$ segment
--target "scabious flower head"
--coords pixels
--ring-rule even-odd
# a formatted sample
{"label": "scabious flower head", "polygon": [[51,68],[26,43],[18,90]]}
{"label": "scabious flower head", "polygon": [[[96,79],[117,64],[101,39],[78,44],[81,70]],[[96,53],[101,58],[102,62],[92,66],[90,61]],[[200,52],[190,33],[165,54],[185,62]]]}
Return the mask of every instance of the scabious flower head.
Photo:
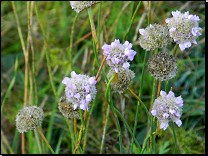
{"label": "scabious flower head", "polygon": [[79,109],[86,110],[86,107],[88,111],[88,106],[87,108],[88,103],[92,101],[92,99],[95,99],[96,93],[96,89],[95,85],[97,82],[95,79],[95,77],[91,77],[84,75],[80,74],[76,74],[73,70],[71,73],[71,78],[65,77],[62,83],[66,85],[65,90],[66,97],[66,101],[73,104],[73,107],[75,111],[79,105]]}
{"label": "scabious flower head", "polygon": [[61,97],[59,101],[59,103],[58,107],[61,113],[67,118],[73,118],[80,119],[80,116],[79,109],[74,110],[73,104],[68,102],[67,101],[65,92]]}
{"label": "scabious flower head", "polygon": [[96,3],[101,2],[99,1],[70,1],[72,9],[73,9],[78,13],[85,9],[86,8],[87,8]]}
{"label": "scabious flower head", "polygon": [[106,61],[111,68],[114,68],[116,73],[118,73],[119,69],[119,68],[124,67],[126,69],[128,69],[130,65],[127,61],[131,61],[133,60],[135,55],[136,55],[136,51],[132,50],[132,43],[130,43],[127,41],[126,40],[124,44],[120,44],[120,43],[119,39],[115,39],[115,41],[111,43],[111,45],[104,44],[102,47],[104,56],[108,55],[107,56]]}
{"label": "scabious flower head", "polygon": [[161,90],[160,92],[160,96],[154,101],[153,106],[151,112],[152,115],[157,117],[157,118],[161,124],[160,125],[160,129],[167,130],[165,129],[169,126],[168,122],[172,120],[174,122],[180,127],[182,125],[182,121],[180,119],[182,112],[183,100],[181,96],[177,97],[175,97],[174,93],[171,91],[169,91],[168,95],[167,93]]}
{"label": "scabious flower head", "polygon": [[148,51],[153,50],[156,48],[160,48],[165,47],[172,42],[172,40],[169,34],[169,32],[167,26],[163,26],[159,24],[150,24],[149,26],[144,29],[139,29],[140,34],[141,34],[139,38],[139,43],[142,48]]}
{"label": "scabious flower head", "polygon": [[[129,85],[131,80],[133,80],[134,76],[135,78],[135,73],[129,69],[126,69],[122,67],[118,70],[120,71],[118,72],[116,77],[113,80],[110,85],[111,85],[111,89],[113,92],[117,92],[116,91],[120,93],[123,93],[127,89]],[[110,80],[110,79],[114,74],[114,69],[111,68],[108,74],[107,75],[108,80]]]}
{"label": "scabious flower head", "polygon": [[175,57],[172,56],[165,52],[160,52],[154,55],[148,60],[148,64],[149,72],[153,77],[160,80],[161,81],[168,80],[172,78],[177,75],[178,70],[177,65],[177,63]]}
{"label": "scabious flower head", "polygon": [[32,130],[41,125],[43,119],[44,113],[42,109],[36,106],[28,106],[26,107],[25,107],[20,110],[19,111],[17,115],[16,116],[16,126],[17,130],[21,133],[26,132],[29,130]]}
{"label": "scabious flower head", "polygon": [[198,16],[190,14],[189,15],[189,11],[182,13],[180,11],[176,10],[177,11],[172,11],[173,18],[167,18],[166,21],[167,25],[169,29],[170,35],[177,44],[179,44],[181,51],[185,50],[185,48],[187,48],[191,47],[191,43],[197,44],[196,39],[198,36],[202,35],[199,31],[203,29],[199,27],[198,26],[198,21],[200,20]]}

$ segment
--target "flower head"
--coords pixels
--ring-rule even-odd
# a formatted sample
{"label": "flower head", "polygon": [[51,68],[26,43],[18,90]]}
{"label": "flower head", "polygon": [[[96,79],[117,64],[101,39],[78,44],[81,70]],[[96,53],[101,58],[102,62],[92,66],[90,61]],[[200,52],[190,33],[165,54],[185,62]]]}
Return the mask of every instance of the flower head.
{"label": "flower head", "polygon": [[73,118],[80,119],[80,116],[79,109],[74,110],[74,107],[72,103],[68,102],[67,101],[65,92],[61,97],[59,101],[59,103],[58,107],[61,113],[67,118]]}
{"label": "flower head", "polygon": [[130,65],[127,61],[131,61],[133,60],[135,55],[136,55],[136,51],[132,50],[132,44],[127,41],[125,41],[125,42],[122,46],[122,43],[121,45],[119,39],[115,39],[115,41],[111,43],[111,45],[104,44],[102,47],[104,56],[108,55],[107,56],[106,61],[111,68],[114,68],[116,73],[118,73],[119,69],[119,68],[124,67],[126,69],[128,69]]}
{"label": "flower head", "polygon": [[17,115],[16,116],[16,126],[17,130],[21,133],[26,132],[29,130],[32,130],[41,125],[43,119],[44,113],[42,109],[36,106],[28,106],[26,107],[25,107],[20,110],[19,111]]}
{"label": "flower head", "polygon": [[177,63],[175,57],[172,56],[165,52],[160,52],[154,55],[148,60],[148,64],[149,72],[153,77],[160,80],[161,81],[168,80],[172,78],[177,75],[178,70],[177,65]]}
{"label": "flower head", "polygon": [[67,103],[71,103],[73,105],[73,109],[76,110],[78,106],[82,109],[84,110],[87,109],[88,111],[88,107],[87,106],[89,102],[91,102],[92,99],[95,99],[96,93],[96,89],[95,85],[97,81],[96,82],[95,77],[90,77],[85,75],[77,74],[73,71],[71,73],[71,78],[65,77],[62,83],[66,85],[65,91],[66,97],[66,101]]}
{"label": "flower head", "polygon": [[156,48],[160,48],[165,47],[172,42],[172,40],[170,36],[169,37],[169,32],[167,26],[163,26],[159,24],[155,24],[151,25],[150,23],[150,26],[149,26],[144,29],[139,29],[140,34],[141,34],[139,38],[139,43],[142,48],[148,51],[153,50]]}
{"label": "flower head", "polygon": [[[131,80],[133,80],[134,76],[135,78],[135,73],[129,69],[126,69],[122,67],[119,70],[118,74],[117,72],[117,77],[115,77],[113,81],[112,81],[110,85],[111,85],[111,90],[115,92],[118,91],[116,92],[123,93],[127,89],[129,85]],[[108,81],[114,74],[114,69],[111,68],[108,74],[107,75]]]}
{"label": "flower head", "polygon": [[198,16],[190,14],[189,15],[189,11],[182,13],[180,11],[176,10],[177,11],[172,11],[172,13],[173,17],[171,18],[166,19],[166,22],[169,29],[170,35],[177,44],[179,44],[181,51],[185,50],[187,48],[191,47],[191,43],[197,44],[196,39],[197,37],[201,35],[200,30],[201,32],[202,28],[198,27],[198,21],[200,20]]}
{"label": "flower head", "polygon": [[[163,91],[161,89],[160,96],[154,101],[153,106],[151,112],[152,115],[157,117],[160,123],[161,121],[160,128],[160,129],[167,130],[165,129],[169,126],[168,123],[170,120],[174,121],[178,126],[179,128],[182,124],[182,122],[180,119],[182,112],[182,105],[179,104],[183,103],[183,101],[181,97],[182,96],[176,97],[175,97],[174,93],[171,91],[167,94]],[[161,102],[158,102],[159,101]]]}
{"label": "flower head", "polygon": [[85,9],[86,8],[87,8],[96,3],[101,2],[99,1],[70,1],[72,9],[73,9],[78,13]]}

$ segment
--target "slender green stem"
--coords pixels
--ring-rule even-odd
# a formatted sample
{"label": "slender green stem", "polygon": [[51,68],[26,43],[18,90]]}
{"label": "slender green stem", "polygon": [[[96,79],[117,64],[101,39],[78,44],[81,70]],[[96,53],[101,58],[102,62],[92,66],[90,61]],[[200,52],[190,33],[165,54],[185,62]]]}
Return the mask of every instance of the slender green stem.
{"label": "slender green stem", "polygon": [[100,22],[101,12],[102,4],[102,0],[100,3],[98,15],[97,29],[97,39],[99,43],[100,30]]}
{"label": "slender green stem", "polygon": [[130,134],[135,142],[139,149],[139,153],[141,150],[141,149],[140,145],[133,134],[129,126],[125,120],[120,112],[115,108],[115,110],[122,120],[126,126]]}
{"label": "slender green stem", "polygon": [[176,57],[177,56],[177,52],[179,45],[180,44],[176,44],[174,50],[173,56]]}
{"label": "slender green stem", "polygon": [[55,154],[53,150],[48,142],[43,134],[37,126],[36,128],[45,142],[52,153]]}
{"label": "slender green stem", "polygon": [[118,130],[119,138],[120,150],[120,154],[124,153],[123,152],[122,147],[123,149],[122,145],[122,141],[121,132],[120,126],[116,113],[115,109],[112,102],[112,95],[110,95],[110,102],[108,101],[108,90],[110,90],[110,84],[115,77],[117,73],[114,73],[114,74],[109,81],[107,85],[106,92],[106,99],[108,103],[110,103],[110,105],[113,112],[114,116],[116,120]]}
{"label": "slender green stem", "polygon": [[38,14],[37,2],[35,2],[35,8],[36,14],[38,18],[38,19],[41,29],[43,35],[44,43],[46,50],[46,58],[48,70],[50,81],[52,89],[56,99],[57,103],[59,102],[59,98],[58,98],[56,90],[54,84],[52,75],[50,62],[49,57],[49,52],[47,44],[46,36],[45,35],[45,31],[44,31],[42,23],[40,19],[39,12]]}
{"label": "slender green stem", "polygon": [[115,77],[116,77],[117,73],[114,73],[114,74],[109,81],[107,85],[106,92],[106,99],[108,102],[108,92],[110,85],[110,84]]}
{"label": "slender green stem", "polygon": [[[113,112],[114,116],[116,120],[118,130],[119,138],[120,147],[120,151],[121,155],[123,153],[122,150],[123,152],[122,147],[122,141],[121,134],[120,125],[118,121],[118,120],[114,107],[112,103],[112,100],[111,89],[109,89],[110,103],[111,108]],[[98,65],[100,66],[100,62],[97,55],[97,51],[96,44],[97,42],[93,40],[93,47],[96,60]],[[92,15],[90,14],[92,14],[91,10],[92,9],[88,10],[88,12],[91,24],[91,29],[92,33],[93,33],[96,31],[92,29],[94,28],[93,25],[94,24],[92,20]],[[108,83],[108,79],[103,69],[101,69],[102,72],[104,77],[105,77],[106,82]],[[95,37],[94,39],[96,39]]]}
{"label": "slender green stem", "polygon": [[71,71],[73,71],[72,58],[72,51],[73,37],[74,31],[76,19],[77,19],[78,14],[76,11],[76,15],[75,15],[72,27],[70,38],[70,49],[69,50],[70,54],[69,52],[70,58],[69,59]]}
{"label": "slender green stem", "polygon": [[77,151],[80,146],[82,136],[83,130],[83,125],[81,123],[81,128],[80,128],[78,140],[77,144],[75,148],[74,154],[76,154]]}
{"label": "slender green stem", "polygon": [[149,1],[149,10],[148,23],[148,27],[150,25],[151,21],[151,1]]}
{"label": "slender green stem", "polygon": [[132,91],[128,88],[127,90],[140,102],[143,106],[145,110],[149,120],[150,120],[150,115],[148,111],[148,110],[145,105],[137,95]]}
{"label": "slender green stem", "polygon": [[[93,46],[95,58],[97,63],[99,67],[101,66],[100,62],[98,58],[96,47],[94,40],[93,41]],[[108,83],[108,79],[106,74],[102,68],[101,70],[103,75],[107,83]]]}
{"label": "slender green stem", "polygon": [[82,109],[79,108],[80,115],[80,119],[83,126],[85,127],[85,123],[84,122],[82,113]]}
{"label": "slender green stem", "polygon": [[37,143],[38,147],[39,153],[42,154],[42,148],[40,144],[40,140],[36,130],[35,128],[34,132]]}
{"label": "slender green stem", "polygon": [[165,92],[167,92],[168,88],[168,86],[169,80],[166,81]]}
{"label": "slender green stem", "polygon": [[[145,51],[145,53],[144,57],[142,70],[141,81],[140,85],[139,96],[137,97],[140,97],[142,93],[143,81],[144,76],[145,64],[147,53],[147,51]],[[139,106],[140,106],[138,102],[137,106],[136,115],[134,124],[133,133],[135,135],[137,125],[137,121],[139,112]],[[131,142],[131,152],[132,154],[133,146],[133,139]]]}
{"label": "slender green stem", "polygon": [[[71,138],[72,138],[72,142],[76,142],[75,136],[72,129],[73,129],[73,126],[69,122],[68,118],[65,117],[64,119],[65,119],[65,120],[68,126],[68,128],[70,132],[72,137]],[[80,151],[82,153],[82,150],[80,146]],[[73,144],[72,145],[73,145]],[[73,147],[73,146],[72,146]],[[73,150],[72,150],[73,151]]]}
{"label": "slender green stem", "polygon": [[93,19],[92,10],[90,6],[89,8],[87,8],[90,22],[92,35],[96,45],[96,49],[98,45],[98,42],[96,32],[94,23]]}
{"label": "slender green stem", "polygon": [[173,154],[175,154],[177,151],[177,139],[175,131],[174,122],[171,120],[172,127],[174,139],[175,147]]}
{"label": "slender green stem", "polygon": [[[152,144],[151,147],[153,148],[153,152],[156,153],[156,152],[155,149],[156,151],[156,146],[155,139],[156,135],[153,136],[153,140],[152,138],[153,130],[155,129],[155,125],[154,120],[152,114],[151,117],[151,138],[150,136],[151,144]],[[156,80],[155,77],[153,81],[152,91],[152,95],[151,106],[153,104],[155,97],[155,92]]]}
{"label": "slender green stem", "polygon": [[88,129],[90,119],[94,106],[95,100],[93,100],[90,110],[87,120],[87,122],[84,135],[83,149],[83,154],[85,151],[86,144]]}
{"label": "slender green stem", "polygon": [[14,76],[11,81],[8,87],[3,99],[1,105],[1,115],[2,113],[6,99],[15,82],[16,78],[17,71],[18,67],[18,58],[16,55],[16,59],[14,67]]}
{"label": "slender green stem", "polygon": [[146,138],[144,144],[144,145],[140,154],[144,154],[143,153],[146,147],[148,139],[150,138],[151,134],[149,134]]}
{"label": "slender green stem", "polygon": [[135,10],[133,15],[129,26],[126,32],[125,33],[123,38],[126,39],[126,37],[129,33],[131,28],[136,15],[140,6],[141,2],[142,1],[140,1]]}
{"label": "slender green stem", "polygon": [[110,105],[108,105],[106,113],[106,119],[103,131],[102,139],[101,144],[100,150],[100,154],[102,154],[104,144],[106,131],[108,119],[109,119]]}

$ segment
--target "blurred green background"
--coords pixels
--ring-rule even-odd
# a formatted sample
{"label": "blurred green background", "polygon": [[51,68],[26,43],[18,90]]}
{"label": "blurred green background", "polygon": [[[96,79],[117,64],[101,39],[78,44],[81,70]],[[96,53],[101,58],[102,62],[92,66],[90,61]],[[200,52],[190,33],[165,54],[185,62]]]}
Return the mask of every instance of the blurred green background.
{"label": "blurred green background", "polygon": [[[182,95],[184,102],[182,120],[183,124],[179,129],[176,125],[178,144],[178,153],[205,153],[205,1],[154,1],[151,3],[152,23],[166,24],[164,19],[172,17],[171,11],[180,10],[182,13],[188,10],[190,14],[195,14],[200,17],[199,25],[202,29],[202,35],[196,39],[198,44],[182,52],[178,49],[177,57],[178,68],[178,72],[177,76],[170,80],[168,90],[172,87],[176,96]],[[24,99],[25,67],[25,60],[12,5],[10,1],[1,1],[1,104],[4,99],[5,101],[1,116],[1,135],[2,153],[11,153],[11,149],[14,153],[21,153],[21,139],[20,134],[16,129],[15,120],[17,112],[23,107]],[[28,104],[40,106],[45,113],[42,125],[42,130],[53,149],[58,151],[58,153],[71,153],[72,145],[71,140],[71,136],[63,116],[59,111],[58,104],[51,86],[46,59],[46,50],[42,33],[35,9],[33,15],[31,29],[31,34],[34,51],[34,57],[30,45],[29,52]],[[41,22],[45,33],[53,81],[59,99],[64,91],[64,86],[61,82],[65,76],[70,77],[70,37],[74,18],[76,13],[71,7],[69,1],[37,1],[37,6]],[[107,1],[102,3],[100,22],[99,46],[98,55],[100,62],[103,57],[103,52],[101,48],[104,43],[109,44],[118,38],[123,44],[125,40],[123,37],[127,30],[134,12],[139,2],[117,1]],[[99,67],[95,63],[95,73],[93,73],[94,55],[93,51],[91,30],[87,10],[85,10],[78,14],[75,24],[73,39],[72,56],[72,60],[73,70],[77,73],[86,74],[90,76],[95,76]],[[85,153],[99,153],[107,104],[105,100],[105,93],[106,85],[104,77],[100,74],[97,85],[97,93],[88,131],[87,141]],[[137,53],[134,59],[131,63],[130,69],[135,72],[135,77],[129,88],[138,95],[141,81],[141,76],[144,54],[144,50],[138,45],[139,29],[147,27],[148,13],[148,1],[143,1],[140,6],[126,40],[133,44],[133,48]],[[106,138],[106,142],[104,146],[104,152],[109,153],[119,153],[118,137],[114,119],[111,111],[107,129]],[[15,4],[25,46],[27,48],[28,24],[27,2],[20,1],[16,1]],[[171,128],[165,131],[161,130],[160,135],[156,137],[158,151],[162,153],[173,153],[174,145]],[[125,101],[125,118],[131,129],[133,129],[137,102],[135,98],[128,92],[124,93]],[[39,153],[37,138],[40,139],[40,143],[43,148],[42,153],[50,153],[44,142],[38,137],[32,131],[26,132],[26,153]],[[145,70],[141,99],[149,109],[150,105],[153,79],[146,68]],[[140,107],[136,135],[138,141],[141,145],[147,133],[147,117],[143,108],[144,107]],[[93,20],[97,31],[98,18],[98,14],[100,3],[92,5]],[[113,100],[116,108],[122,113],[120,101],[121,97],[118,93],[113,93]],[[125,127],[121,121],[121,126],[123,139],[124,151],[128,150],[128,142],[126,138]],[[175,43],[168,47],[159,50],[166,51],[172,54]],[[106,74],[110,68],[105,64],[103,68]],[[147,52],[147,61],[151,56],[153,52]],[[162,82],[161,89],[165,91],[165,82]],[[18,60],[18,66],[15,73],[15,61]],[[80,121],[78,120],[78,129],[80,129]],[[73,124],[73,120],[69,120],[70,124]],[[5,97],[8,90],[7,98]],[[137,149],[134,149],[135,154]]]}

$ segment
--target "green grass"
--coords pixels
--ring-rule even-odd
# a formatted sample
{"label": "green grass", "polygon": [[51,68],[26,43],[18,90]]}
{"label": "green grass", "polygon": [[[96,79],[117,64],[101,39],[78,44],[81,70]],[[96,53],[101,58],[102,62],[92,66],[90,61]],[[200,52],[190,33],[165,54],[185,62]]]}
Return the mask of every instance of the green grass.
{"label": "green grass", "polygon": [[[145,28],[148,24],[148,1],[141,3],[137,12],[135,13],[139,2],[112,1],[108,1],[96,4],[92,6],[92,13],[98,40],[99,47],[97,56],[94,55],[93,39],[93,35],[84,36],[91,32],[91,27],[87,9],[78,14],[77,18],[72,29],[74,18],[76,13],[71,7],[69,2],[65,1],[39,1],[34,4],[31,29],[32,45],[30,44],[29,48],[28,65],[29,69],[28,74],[27,105],[36,105],[42,108],[45,114],[40,129],[53,149],[55,153],[62,154],[69,154],[73,153],[77,143],[74,133],[74,119],[68,119],[67,121],[59,111],[58,106],[58,100],[64,92],[65,85],[61,83],[65,76],[70,77],[71,67],[77,73],[86,74],[90,76],[96,76],[99,66],[95,59],[97,57],[101,63],[103,56],[103,51],[101,48],[105,43],[109,44],[118,38],[123,44],[126,39],[133,44],[132,49],[137,52],[133,60],[130,64],[130,69],[135,72],[135,77],[129,87],[142,101],[149,111],[153,92],[152,90],[154,79],[149,73],[147,67],[147,60],[154,54],[151,51],[146,53],[146,60],[144,65],[145,52],[138,43],[139,32],[137,28]],[[187,49],[182,53],[179,48],[177,52],[178,75],[169,81],[167,91],[172,87],[176,96],[182,96],[184,101],[183,112],[181,119],[183,123],[181,127],[175,127],[178,144],[176,153],[196,154],[201,153],[205,153],[205,2],[201,1],[161,1],[159,2],[151,2],[152,15],[151,16],[152,23],[158,23],[166,25],[165,19],[171,17],[171,12],[182,8],[181,12],[189,11],[191,14],[195,14],[200,17],[199,25],[202,29],[202,35],[197,38],[198,44]],[[1,1],[1,109],[2,153],[21,153],[21,135],[16,129],[16,115],[23,106],[24,102],[25,80],[25,61],[23,45],[28,48],[27,40],[28,34],[28,16],[31,12],[31,3],[20,1],[14,2],[20,27],[18,27],[11,1]],[[111,107],[107,122],[105,139],[102,153],[120,153],[120,144],[123,148],[123,153],[138,153],[140,150],[135,142],[131,145],[132,149],[128,149],[128,143],[125,132],[125,126],[135,131],[135,137],[140,145],[143,153],[151,153],[151,146],[149,142],[146,138],[150,133],[146,131],[150,125],[148,117],[143,106],[138,107],[138,118],[135,130],[134,128],[137,106],[137,101],[127,90],[124,95],[125,99],[125,125],[119,115],[118,119],[121,129],[122,145],[119,139],[117,124]],[[97,94],[87,128],[83,133],[78,153],[81,153],[83,149],[83,144],[86,140],[85,154],[95,154],[100,153],[100,150],[106,118],[107,102],[105,98],[106,86],[105,77],[101,71],[96,87],[97,89]],[[51,154],[51,152],[41,137],[37,130],[25,133],[25,153],[34,154]],[[170,154],[174,152],[175,144],[170,123],[166,131],[161,130],[160,135],[156,137],[156,153]],[[109,98],[116,109],[121,113],[120,96],[118,93],[112,93]],[[169,47],[157,50],[172,53],[175,46],[175,42]],[[105,63],[102,71],[107,74],[109,70],[109,66]],[[81,121],[77,119],[77,132],[80,132]],[[165,90],[166,85],[165,81],[161,83],[161,89]],[[72,43],[72,53],[70,62],[70,43]],[[74,28],[73,39],[71,41],[71,32]],[[155,92],[157,92],[157,85],[158,81],[156,81]],[[132,140],[130,133],[128,133],[130,141]],[[141,17],[146,13],[145,19]],[[143,82],[141,90],[140,89],[143,77]],[[131,19],[135,15],[134,20]],[[142,78],[142,70],[144,75]],[[87,136],[83,135],[87,132]]]}

